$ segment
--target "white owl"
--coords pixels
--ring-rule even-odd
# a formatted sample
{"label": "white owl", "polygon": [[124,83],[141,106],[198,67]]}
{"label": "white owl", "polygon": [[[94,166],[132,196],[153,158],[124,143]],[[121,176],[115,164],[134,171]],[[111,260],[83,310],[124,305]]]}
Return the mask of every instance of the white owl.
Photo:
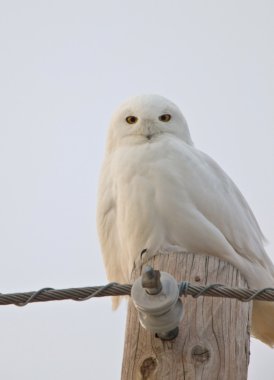
{"label": "white owl", "polygon": [[[274,287],[274,267],[263,246],[264,237],[252,212],[244,198],[232,181],[214,160],[194,147],[192,142],[187,124],[182,114],[175,104],[158,95],[143,95],[131,98],[122,105],[113,116],[109,130],[105,157],[100,180],[97,215],[98,230],[106,269],[109,280],[124,283],[128,283],[134,263],[144,249],[154,253],[160,250],[187,251],[217,256],[231,263],[241,271],[251,288]],[[274,303],[255,301],[253,310],[252,334],[270,346],[274,346]]]}

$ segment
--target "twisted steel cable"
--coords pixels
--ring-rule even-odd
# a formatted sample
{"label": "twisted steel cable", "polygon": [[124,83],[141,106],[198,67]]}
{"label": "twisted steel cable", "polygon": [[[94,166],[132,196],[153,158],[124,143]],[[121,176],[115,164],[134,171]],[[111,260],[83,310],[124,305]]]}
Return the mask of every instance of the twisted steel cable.
{"label": "twisted steel cable", "polygon": [[[108,296],[121,296],[130,295],[132,286],[131,284],[127,284],[109,283],[109,284],[101,286],[61,289],[43,288],[37,291],[7,294],[0,294],[0,306],[7,305],[25,306],[30,303],[38,302],[57,301],[65,300],[84,301],[93,298]],[[202,296],[221,297],[237,299],[243,302],[248,302],[254,300],[274,301],[274,288],[255,289],[241,288],[231,288],[218,284],[211,284],[207,286],[196,285],[183,281],[178,284],[180,297],[189,295],[195,298]]]}

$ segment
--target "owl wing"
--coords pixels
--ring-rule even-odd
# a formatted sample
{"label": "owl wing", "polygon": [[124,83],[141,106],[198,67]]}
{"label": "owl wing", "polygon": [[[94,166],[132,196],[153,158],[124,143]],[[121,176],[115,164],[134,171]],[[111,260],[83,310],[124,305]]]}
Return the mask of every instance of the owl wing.
{"label": "owl wing", "polygon": [[111,166],[109,160],[106,159],[102,168],[98,191],[97,212],[97,228],[107,275],[109,281],[125,282],[121,272],[121,265],[118,253],[121,252],[121,248],[119,240],[119,235],[117,225],[117,214],[115,186],[112,179]]}
{"label": "owl wing", "polygon": [[192,147],[194,155],[193,166],[191,173],[188,172],[191,176],[187,182],[188,190],[197,209],[214,225],[219,229],[236,252],[245,258],[253,262],[256,262],[268,269],[272,268],[274,274],[273,265],[266,253],[263,246],[265,239],[255,218],[249,206],[241,193],[233,182],[223,170],[218,165],[215,161],[205,154]]}

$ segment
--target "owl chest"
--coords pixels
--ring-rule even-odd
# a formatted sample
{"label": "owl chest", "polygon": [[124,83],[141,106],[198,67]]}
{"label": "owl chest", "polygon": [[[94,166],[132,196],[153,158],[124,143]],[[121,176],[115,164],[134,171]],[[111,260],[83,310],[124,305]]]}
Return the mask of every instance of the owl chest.
{"label": "owl chest", "polygon": [[178,207],[181,206],[181,201],[186,195],[182,170],[178,164],[175,155],[167,151],[163,155],[163,151],[148,149],[140,149],[139,151],[135,149],[133,155],[128,152],[118,157],[114,167],[120,168],[114,176],[115,180],[115,189],[117,202],[116,206],[119,223],[128,234],[145,235],[157,230],[167,230],[174,220],[174,215],[178,214]]}

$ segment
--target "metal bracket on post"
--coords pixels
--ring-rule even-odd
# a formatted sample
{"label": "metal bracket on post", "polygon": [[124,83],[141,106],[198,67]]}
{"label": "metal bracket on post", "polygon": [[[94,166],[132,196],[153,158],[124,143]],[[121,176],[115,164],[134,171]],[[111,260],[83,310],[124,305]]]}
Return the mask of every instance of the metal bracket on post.
{"label": "metal bracket on post", "polygon": [[137,279],[132,286],[131,295],[135,306],[138,311],[140,323],[144,328],[152,331],[160,338],[164,340],[170,340],[177,337],[179,330],[178,325],[183,316],[183,310],[182,303],[179,297],[179,292],[177,282],[170,274],[156,270],[149,266],[146,267],[142,276]]}

